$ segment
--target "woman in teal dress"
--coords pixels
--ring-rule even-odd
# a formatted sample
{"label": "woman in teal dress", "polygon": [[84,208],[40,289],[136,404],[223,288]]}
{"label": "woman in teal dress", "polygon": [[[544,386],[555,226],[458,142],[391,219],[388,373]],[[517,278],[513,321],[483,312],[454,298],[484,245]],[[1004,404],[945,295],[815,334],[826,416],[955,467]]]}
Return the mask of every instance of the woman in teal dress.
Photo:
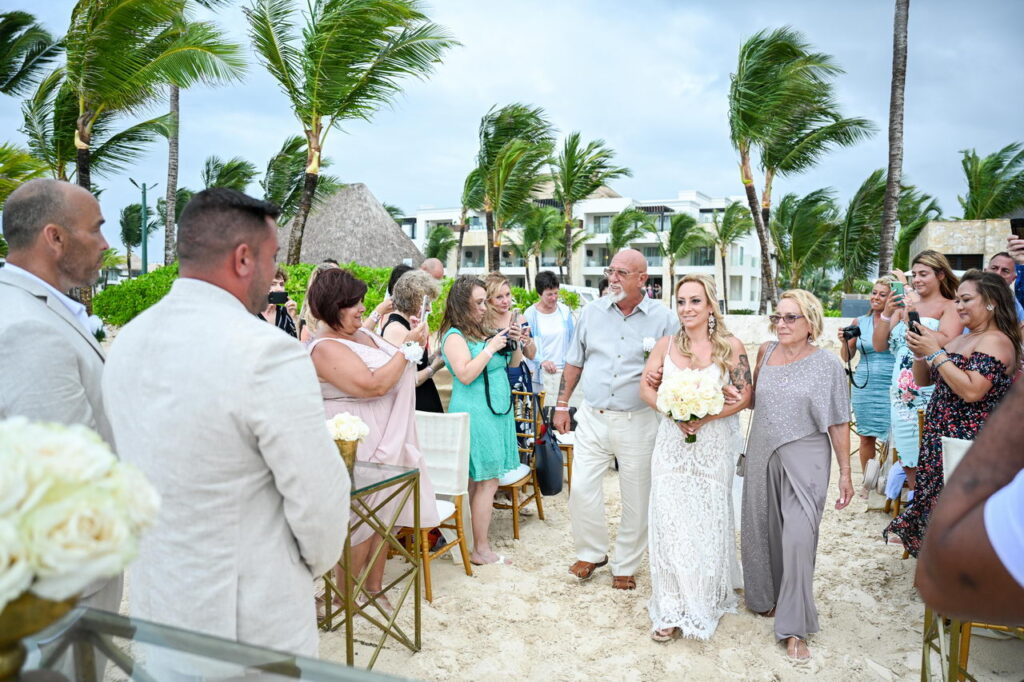
{"label": "woman in teal dress", "polygon": [[489,337],[483,326],[486,310],[486,292],[482,280],[471,276],[458,277],[450,289],[440,330],[442,354],[446,365],[454,378],[448,413],[465,412],[470,415],[469,495],[474,548],[470,558],[472,564],[509,563],[506,558],[493,552],[489,546],[488,533],[499,478],[519,465],[519,461],[511,392],[506,370],[509,364],[516,365],[521,361],[521,350],[505,353],[509,330],[504,328]]}
{"label": "woman in teal dress", "polygon": [[918,410],[925,410],[934,390],[932,386],[920,387],[915,383],[912,370],[914,355],[906,343],[908,312],[917,311],[922,325],[938,333],[939,342],[943,343],[961,334],[963,326],[957,313],[954,300],[959,282],[944,255],[932,250],[925,250],[914,256],[910,273],[912,285],[905,284],[905,294],[895,293],[889,297],[873,331],[873,344],[876,351],[890,350],[894,359],[890,388],[892,445],[906,473],[908,486],[914,489],[919,453]]}
{"label": "woman in teal dress", "polygon": [[874,457],[877,439],[888,440],[891,406],[889,392],[894,357],[888,350],[880,352],[875,350],[872,341],[874,327],[883,311],[885,303],[891,292],[891,277],[882,277],[875,282],[870,298],[870,309],[867,314],[854,319],[850,326],[859,328],[860,335],[848,339],[844,337],[843,329],[839,331],[840,355],[845,362],[860,352],[860,359],[852,379],[852,406],[856,419],[856,431],[859,436],[859,456],[862,473],[866,471],[868,461]]}

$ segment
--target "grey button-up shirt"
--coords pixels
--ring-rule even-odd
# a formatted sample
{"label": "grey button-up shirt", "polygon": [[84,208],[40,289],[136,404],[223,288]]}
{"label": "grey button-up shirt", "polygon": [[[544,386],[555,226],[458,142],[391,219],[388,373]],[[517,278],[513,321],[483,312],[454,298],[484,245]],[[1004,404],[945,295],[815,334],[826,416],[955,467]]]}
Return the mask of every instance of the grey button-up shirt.
{"label": "grey button-up shirt", "polygon": [[633,411],[647,407],[638,394],[645,360],[643,349],[643,339],[648,336],[656,340],[679,330],[678,317],[661,303],[645,297],[629,316],[625,316],[618,307],[607,298],[598,299],[584,307],[572,339],[566,359],[567,363],[582,368],[582,376],[576,390],[582,390],[584,398],[593,408],[621,411]]}

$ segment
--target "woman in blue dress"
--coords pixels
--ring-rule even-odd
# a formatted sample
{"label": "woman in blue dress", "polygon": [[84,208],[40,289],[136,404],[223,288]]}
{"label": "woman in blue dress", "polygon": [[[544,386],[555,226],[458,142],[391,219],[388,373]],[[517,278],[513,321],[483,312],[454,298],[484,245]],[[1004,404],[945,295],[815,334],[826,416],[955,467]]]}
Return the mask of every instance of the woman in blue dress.
{"label": "woman in blue dress", "polygon": [[840,354],[843,361],[849,361],[859,352],[861,357],[852,379],[852,406],[856,419],[856,430],[859,436],[859,456],[862,473],[866,471],[868,461],[874,457],[877,439],[888,440],[891,406],[889,396],[889,389],[892,377],[893,357],[890,351],[876,351],[872,342],[873,332],[891,292],[892,277],[879,278],[874,284],[870,298],[870,309],[868,313],[853,320],[850,326],[859,327],[860,335],[849,339],[844,338],[843,330],[839,332]]}
{"label": "woman in blue dress", "polygon": [[500,476],[520,466],[510,385],[507,376],[507,366],[521,362],[521,350],[506,351],[509,328],[504,328],[490,336],[483,326],[487,307],[484,283],[476,277],[462,276],[455,280],[449,292],[440,331],[442,355],[453,378],[449,413],[464,412],[470,414],[469,497],[474,546],[469,560],[475,565],[510,562],[490,549],[488,537],[494,499]]}
{"label": "woman in blue dress", "polygon": [[892,443],[906,473],[908,486],[913,490],[919,453],[918,410],[926,409],[934,388],[933,386],[920,387],[914,381],[912,369],[914,355],[906,343],[908,313],[917,312],[923,325],[937,333],[940,345],[962,333],[963,325],[957,313],[954,300],[959,282],[944,255],[932,250],[925,250],[914,256],[910,273],[911,279],[908,284],[903,272],[893,271],[904,284],[906,292],[902,295],[896,292],[888,297],[883,311],[874,327],[872,341],[877,352],[889,350],[894,358],[890,388]]}

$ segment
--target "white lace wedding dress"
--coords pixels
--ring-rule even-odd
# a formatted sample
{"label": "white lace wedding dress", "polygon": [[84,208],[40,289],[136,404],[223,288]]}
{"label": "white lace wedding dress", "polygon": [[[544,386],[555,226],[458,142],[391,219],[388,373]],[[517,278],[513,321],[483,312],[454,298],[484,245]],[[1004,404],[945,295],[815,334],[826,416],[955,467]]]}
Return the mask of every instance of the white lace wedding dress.
{"label": "white lace wedding dress", "polygon": [[[737,557],[732,502],[732,488],[737,450],[738,421],[736,416],[710,421],[698,431],[696,443],[686,443],[682,432],[674,422],[666,417],[661,418],[652,458],[652,479],[649,515],[649,558],[652,587],[649,612],[654,630],[678,627],[683,636],[703,640],[711,638],[722,614],[736,612],[737,598],[734,591],[743,585]],[[667,354],[663,368],[665,377],[680,370]],[[698,371],[715,373],[724,381],[720,368],[713,364]]]}

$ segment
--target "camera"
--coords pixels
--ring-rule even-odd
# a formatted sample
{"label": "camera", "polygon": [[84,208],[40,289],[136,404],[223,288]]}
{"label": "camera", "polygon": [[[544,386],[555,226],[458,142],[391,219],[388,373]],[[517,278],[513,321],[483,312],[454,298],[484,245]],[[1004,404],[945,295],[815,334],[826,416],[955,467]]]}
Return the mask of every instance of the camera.
{"label": "camera", "polygon": [[857,325],[850,325],[841,329],[843,335],[843,339],[848,341],[848,340],[860,337],[861,335],[861,328]]}

